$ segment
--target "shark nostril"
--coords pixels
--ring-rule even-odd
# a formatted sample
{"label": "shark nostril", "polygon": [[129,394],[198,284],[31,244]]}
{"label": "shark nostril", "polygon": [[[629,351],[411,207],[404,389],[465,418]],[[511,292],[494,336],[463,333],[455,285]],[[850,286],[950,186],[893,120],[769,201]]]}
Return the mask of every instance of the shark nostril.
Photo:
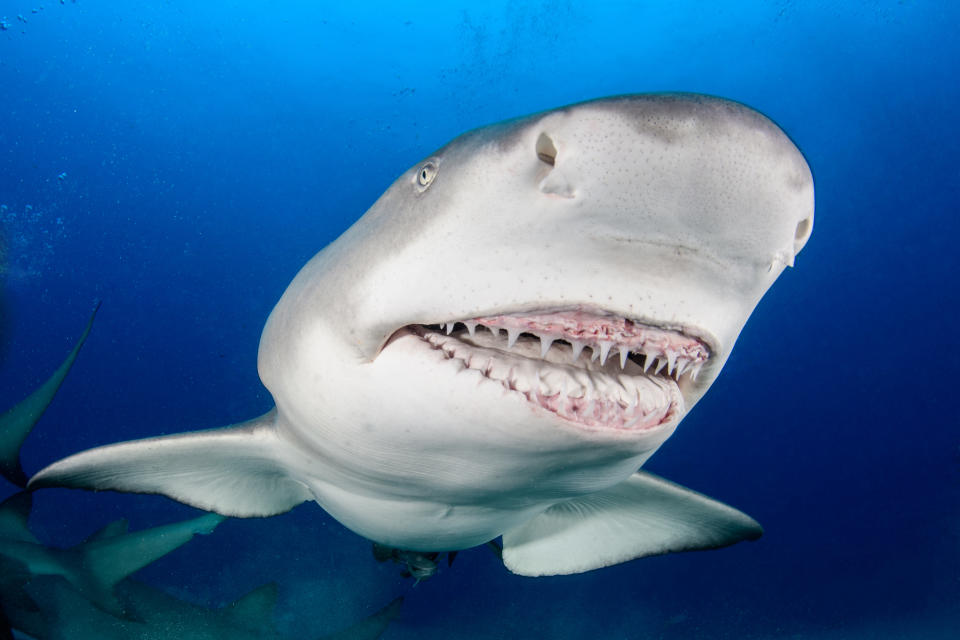
{"label": "shark nostril", "polygon": [[536,153],[539,160],[551,166],[555,166],[557,154],[557,149],[551,138],[546,133],[541,133],[536,142]]}
{"label": "shark nostril", "polygon": [[797,253],[802,249],[811,235],[813,222],[811,216],[800,221],[797,226],[795,231],[794,246],[794,252]]}

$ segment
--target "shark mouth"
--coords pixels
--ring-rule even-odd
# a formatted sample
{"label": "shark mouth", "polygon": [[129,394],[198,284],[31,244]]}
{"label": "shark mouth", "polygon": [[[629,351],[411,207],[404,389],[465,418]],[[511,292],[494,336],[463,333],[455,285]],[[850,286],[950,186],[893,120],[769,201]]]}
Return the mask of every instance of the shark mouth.
{"label": "shark mouth", "polygon": [[499,315],[428,325],[410,325],[398,332],[413,334],[447,359],[459,361],[463,368],[478,371],[487,379],[498,382],[505,390],[522,395],[529,403],[581,428],[628,431],[649,431],[680,417],[685,409],[681,386],[693,381],[710,357],[710,349],[700,340],[679,331],[664,329],[608,314],[573,310]]}

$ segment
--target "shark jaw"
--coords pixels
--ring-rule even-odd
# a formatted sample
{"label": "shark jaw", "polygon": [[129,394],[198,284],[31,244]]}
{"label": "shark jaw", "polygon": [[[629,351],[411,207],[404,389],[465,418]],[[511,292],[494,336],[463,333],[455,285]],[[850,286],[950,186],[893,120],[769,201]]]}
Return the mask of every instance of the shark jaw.
{"label": "shark jaw", "polygon": [[542,310],[477,317],[428,325],[407,325],[394,333],[383,348],[400,339],[418,340],[419,348],[433,350],[439,360],[453,361],[457,370],[478,372],[485,383],[500,384],[506,391],[524,398],[535,410],[549,412],[568,425],[591,431],[612,431],[645,435],[678,422],[685,412],[684,390],[693,385],[712,352],[704,341],[678,330],[662,328],[601,311],[578,308],[555,310]]}

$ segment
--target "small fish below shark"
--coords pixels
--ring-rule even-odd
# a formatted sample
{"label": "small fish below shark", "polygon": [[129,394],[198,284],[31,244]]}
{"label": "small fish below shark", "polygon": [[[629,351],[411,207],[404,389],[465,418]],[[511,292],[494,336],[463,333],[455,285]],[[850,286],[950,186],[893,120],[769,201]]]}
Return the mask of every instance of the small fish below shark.
{"label": "small fish below shark", "polygon": [[187,504],[235,517],[274,516],[312,499],[351,530],[384,546],[425,553],[459,550],[503,537],[503,562],[512,572],[530,576],[577,573],[665,552],[721,547],[762,535],[757,521],[731,507],[640,470],[715,380],[755,305],[808,241],[813,228],[814,194],[811,172],[799,150],[776,124],[748,107],[724,99],[692,94],[650,94],[598,99],[484,127],[462,135],[404,173],[357,222],[304,266],[270,314],[259,343],[258,372],[277,406],[262,417],[228,427],[102,446],[55,462],[32,477],[29,488],[62,487],[162,494]]}

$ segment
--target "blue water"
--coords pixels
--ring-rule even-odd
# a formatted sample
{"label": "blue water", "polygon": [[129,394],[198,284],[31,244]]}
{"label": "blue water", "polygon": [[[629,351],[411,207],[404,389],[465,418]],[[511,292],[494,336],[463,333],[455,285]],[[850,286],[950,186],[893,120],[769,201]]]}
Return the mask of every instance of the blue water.
{"label": "blue water", "polygon": [[[762,540],[719,551],[652,558],[574,577],[529,579],[512,576],[485,550],[463,552],[453,567],[413,589],[394,566],[375,564],[366,543],[310,504],[269,520],[233,520],[141,572],[140,578],[197,601],[223,604],[268,579],[281,583],[278,627],[291,638],[331,631],[406,592],[405,610],[384,638],[948,638],[960,627],[960,434],[956,405],[960,164],[960,7],[949,2],[353,2],[44,2],[2,1],[0,41],[0,213],[7,253],[0,345],[0,407],[10,406],[46,377],[70,349],[96,299],[104,300],[94,331],[64,387],[22,452],[28,472],[81,448],[118,440],[232,423],[264,412],[272,403],[256,377],[256,350],[263,321],[300,265],[354,222],[400,172],[466,129],[518,115],[610,94],[672,90],[712,93],[742,101],[775,119],[804,152],[816,178],[816,224],[810,244],[760,303],[717,383],[647,468],[742,508],[766,527]],[[142,528],[195,513],[163,498],[46,490],[38,496],[32,525],[48,543],[66,546],[120,515]]]}

